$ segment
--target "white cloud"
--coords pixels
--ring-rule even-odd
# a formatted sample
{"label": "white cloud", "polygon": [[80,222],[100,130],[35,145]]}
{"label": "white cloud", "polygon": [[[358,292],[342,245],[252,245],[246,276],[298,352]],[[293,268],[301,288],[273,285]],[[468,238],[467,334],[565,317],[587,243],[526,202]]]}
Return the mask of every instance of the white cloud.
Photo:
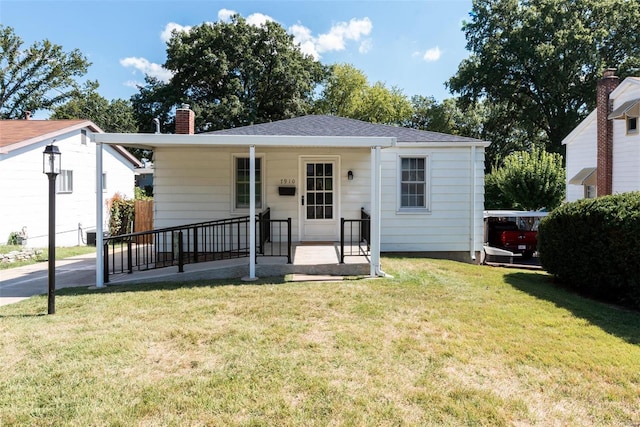
{"label": "white cloud", "polygon": [[120,60],[120,64],[125,67],[134,69],[146,75],[154,77],[163,82],[167,82],[171,79],[172,75],[171,71],[164,68],[159,64],[153,63],[144,58],[129,57]]}
{"label": "white cloud", "polygon": [[438,61],[440,58],[442,53],[438,46],[437,45],[436,47],[429,49],[424,53],[423,58],[425,61],[432,62]]}
{"label": "white cloud", "polygon": [[180,32],[188,32],[193,27],[189,26],[183,26],[173,22],[169,22],[165,27],[165,28],[161,34],[161,40],[166,43],[170,40],[173,31]]}
{"label": "white cloud", "polygon": [[228,22],[233,15],[237,12],[232,10],[222,8],[218,12],[218,17],[219,21]]}
{"label": "white cloud", "polygon": [[275,20],[269,16],[261,13],[255,13],[250,15],[246,18],[247,24],[252,25],[258,27],[263,25],[267,22],[272,21],[270,22],[275,22]]}
{"label": "white cloud", "polygon": [[[289,32],[294,36],[294,41],[300,45],[302,52],[313,56],[316,60],[320,58],[320,53],[334,51],[344,50],[348,41],[360,41],[361,38],[370,34],[373,27],[371,20],[367,17],[360,19],[352,19],[348,22],[340,22],[336,24],[326,33],[314,37],[310,29],[300,24],[293,25],[289,28]],[[359,53],[366,53],[372,48],[373,44],[372,39],[365,39],[359,44]]]}
{"label": "white cloud", "polygon": [[364,54],[365,53],[369,52],[372,48],[373,47],[373,43],[371,39],[367,39],[362,41],[359,47],[359,52]]}

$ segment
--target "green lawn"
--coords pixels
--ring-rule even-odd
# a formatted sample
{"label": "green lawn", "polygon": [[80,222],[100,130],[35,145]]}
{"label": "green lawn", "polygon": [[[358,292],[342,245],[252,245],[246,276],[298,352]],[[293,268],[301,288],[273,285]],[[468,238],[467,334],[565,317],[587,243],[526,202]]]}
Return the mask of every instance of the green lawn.
{"label": "green lawn", "polygon": [[264,279],[256,283],[203,282],[109,287],[104,290],[64,289],[57,292],[56,315],[46,316],[46,296],[35,297],[17,304],[0,307],[0,425],[117,425],[244,425],[294,426],[501,425],[634,426],[640,424],[640,314],[580,298],[554,286],[545,273],[462,264],[451,261],[383,258],[383,266],[393,279],[290,283]]}
{"label": "green lawn", "polygon": [[[72,247],[56,247],[56,259],[63,259],[75,256],[96,252],[96,248],[89,246],[76,246]],[[11,263],[0,263],[0,270],[14,268],[34,264],[40,262],[44,262],[48,260],[48,248],[42,249],[42,254],[36,259]],[[24,247],[16,245],[0,245],[0,254],[6,254],[13,251],[20,251]]]}

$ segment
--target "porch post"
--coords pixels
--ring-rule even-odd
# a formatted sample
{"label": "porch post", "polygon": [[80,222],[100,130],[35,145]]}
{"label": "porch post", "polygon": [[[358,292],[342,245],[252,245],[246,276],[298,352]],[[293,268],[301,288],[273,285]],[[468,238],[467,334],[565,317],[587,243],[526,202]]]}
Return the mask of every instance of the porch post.
{"label": "porch post", "polygon": [[371,216],[370,221],[371,233],[370,238],[371,242],[371,254],[370,275],[373,277],[381,274],[380,257],[380,218],[381,200],[380,202],[381,192],[380,159],[381,149],[379,145],[371,148]]}
{"label": "porch post", "polygon": [[256,267],[256,212],[255,196],[256,198],[255,185],[256,181],[255,176],[255,146],[252,144],[249,148],[250,154],[249,162],[250,170],[250,195],[249,218],[249,246],[250,244],[249,253],[249,277],[242,278],[246,281],[252,281],[257,279],[255,271]]}
{"label": "porch post", "polygon": [[104,288],[104,268],[103,223],[103,157],[103,144],[96,142],[96,225],[96,288]]}

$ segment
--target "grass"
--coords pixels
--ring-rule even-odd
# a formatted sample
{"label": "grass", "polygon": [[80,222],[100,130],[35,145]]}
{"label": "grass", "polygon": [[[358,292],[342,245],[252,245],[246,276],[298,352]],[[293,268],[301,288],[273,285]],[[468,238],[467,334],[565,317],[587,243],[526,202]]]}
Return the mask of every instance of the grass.
{"label": "grass", "polygon": [[76,288],[59,290],[56,316],[46,316],[46,295],[0,308],[0,367],[0,425],[175,425],[380,426],[403,425],[637,425],[640,421],[640,314],[580,298],[554,286],[545,273],[468,265],[449,261],[384,258],[384,268],[394,279],[291,283],[265,279],[256,283],[202,282],[108,287],[100,291]]}
{"label": "grass", "polygon": [[[75,246],[73,247],[56,247],[56,259],[63,259],[75,256],[92,253],[96,253],[96,248],[91,246]],[[0,263],[0,270],[14,268],[34,264],[40,262],[44,262],[48,260],[48,248],[42,249],[42,254],[35,259],[13,262],[15,263]],[[18,245],[0,245],[0,254],[6,254],[12,251],[19,251],[23,249],[23,247]]]}

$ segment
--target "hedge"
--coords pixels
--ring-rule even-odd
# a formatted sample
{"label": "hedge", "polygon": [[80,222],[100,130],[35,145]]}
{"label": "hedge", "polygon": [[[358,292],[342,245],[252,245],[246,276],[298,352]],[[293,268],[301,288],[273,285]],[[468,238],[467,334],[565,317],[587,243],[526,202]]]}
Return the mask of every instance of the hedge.
{"label": "hedge", "polygon": [[565,204],[556,209],[542,220],[538,232],[538,246],[541,264],[546,271],[553,275],[564,285],[582,294],[601,300],[640,309],[640,192],[632,192],[590,199],[585,199]]}

